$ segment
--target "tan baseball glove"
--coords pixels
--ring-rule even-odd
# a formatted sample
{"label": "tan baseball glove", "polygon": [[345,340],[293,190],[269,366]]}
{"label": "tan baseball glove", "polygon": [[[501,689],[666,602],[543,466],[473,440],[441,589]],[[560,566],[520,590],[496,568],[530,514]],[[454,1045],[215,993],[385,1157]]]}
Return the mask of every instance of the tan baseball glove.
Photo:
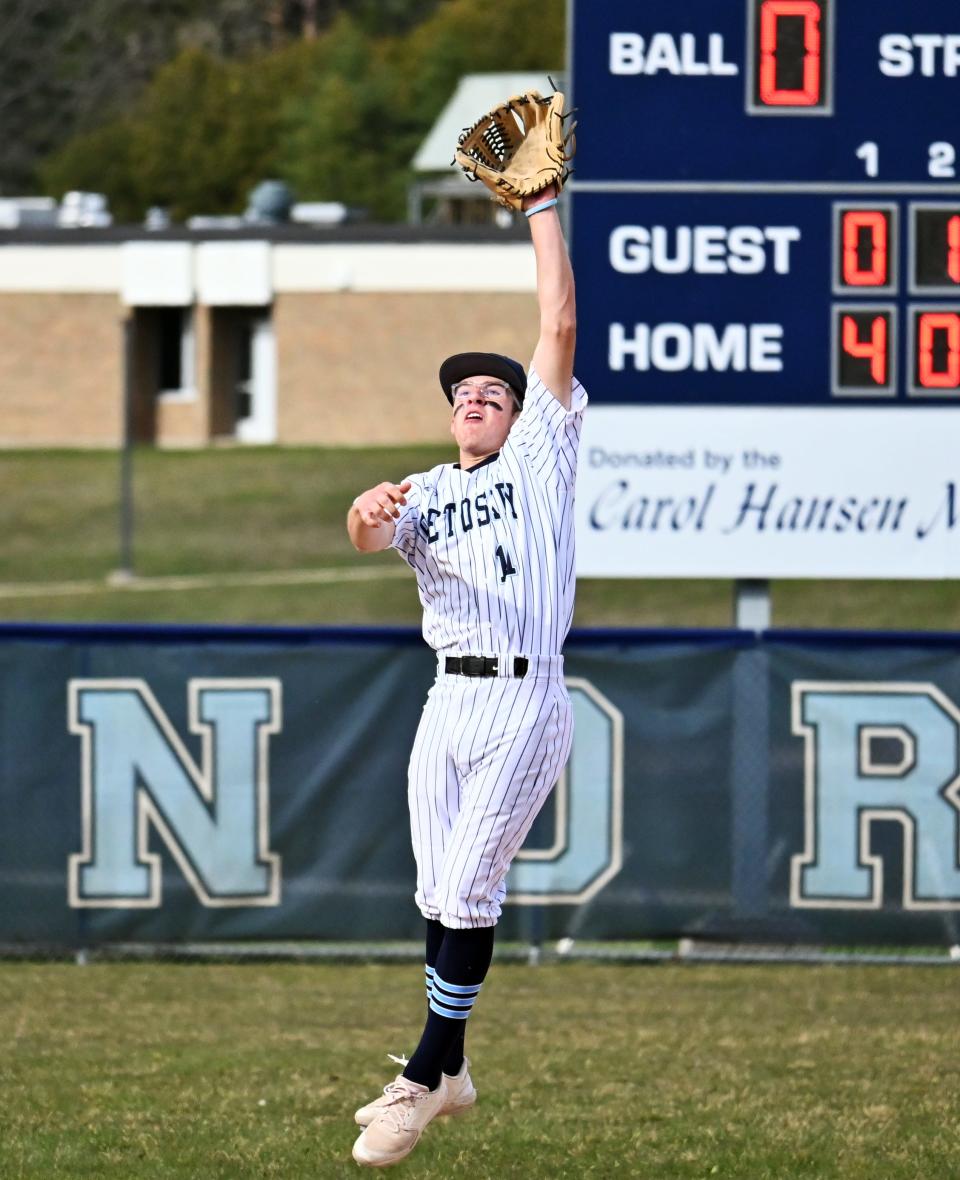
{"label": "tan baseball glove", "polygon": [[564,97],[559,91],[545,98],[536,90],[512,97],[483,116],[460,134],[455,159],[470,179],[482,181],[500,204],[519,210],[524,197],[532,196],[553,182],[558,194],[571,173],[569,165],[575,151],[574,124],[565,133],[563,109]]}

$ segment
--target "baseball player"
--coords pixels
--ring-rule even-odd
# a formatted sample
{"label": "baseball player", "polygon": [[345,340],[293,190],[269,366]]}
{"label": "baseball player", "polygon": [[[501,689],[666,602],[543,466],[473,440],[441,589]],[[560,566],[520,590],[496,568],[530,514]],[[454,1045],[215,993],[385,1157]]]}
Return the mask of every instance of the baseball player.
{"label": "baseball player", "polygon": [[355,1113],[363,1128],[352,1154],[362,1166],[387,1166],[408,1155],[433,1117],[464,1111],[477,1100],[464,1051],[465,1026],[489,968],[508,869],[567,760],[572,738],[571,708],[563,677],[561,647],[572,620],[574,601],[573,501],[578,442],[587,396],[572,374],[575,336],[574,283],[552,184],[520,202],[529,222],[536,260],[540,334],[527,375],[516,359],[475,351],[451,356],[440,367],[440,384],[452,408],[450,429],[459,450],[459,461],[372,488],[357,496],[347,518],[349,537],[362,553],[394,547],[415,571],[424,612],[423,635],[438,655],[438,675],[426,701],[409,762],[408,799],[417,872],[416,901],[426,920],[427,1020],[415,1052],[383,1095]]}

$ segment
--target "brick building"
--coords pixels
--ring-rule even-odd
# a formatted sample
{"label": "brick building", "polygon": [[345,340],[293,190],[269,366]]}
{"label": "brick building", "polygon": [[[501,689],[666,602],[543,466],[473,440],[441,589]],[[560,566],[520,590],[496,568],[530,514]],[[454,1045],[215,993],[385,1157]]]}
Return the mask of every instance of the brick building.
{"label": "brick building", "polygon": [[216,442],[347,445],[437,441],[447,438],[445,416],[437,399],[436,370],[442,357],[475,347],[529,359],[537,334],[534,261],[524,226],[422,227],[358,225],[321,229],[285,225],[238,230],[28,229],[0,233],[0,447],[118,446],[124,434],[125,322],[130,324],[130,389],[134,437],[163,446],[202,446]]}

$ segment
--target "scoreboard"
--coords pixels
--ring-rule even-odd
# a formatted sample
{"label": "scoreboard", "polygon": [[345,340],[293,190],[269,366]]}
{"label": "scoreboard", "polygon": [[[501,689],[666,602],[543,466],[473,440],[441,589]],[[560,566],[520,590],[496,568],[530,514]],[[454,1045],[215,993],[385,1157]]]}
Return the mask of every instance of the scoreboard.
{"label": "scoreboard", "polygon": [[578,109],[581,138],[570,189],[570,240],[578,293],[577,373],[592,397],[581,444],[576,511],[578,574],[587,576],[960,578],[960,4],[934,0],[570,0],[571,100]]}
{"label": "scoreboard", "polygon": [[601,5],[571,0],[572,93],[582,131],[572,187],[572,255],[580,289],[578,369],[596,404],[922,408],[960,406],[960,7],[943,0],[607,0]]}

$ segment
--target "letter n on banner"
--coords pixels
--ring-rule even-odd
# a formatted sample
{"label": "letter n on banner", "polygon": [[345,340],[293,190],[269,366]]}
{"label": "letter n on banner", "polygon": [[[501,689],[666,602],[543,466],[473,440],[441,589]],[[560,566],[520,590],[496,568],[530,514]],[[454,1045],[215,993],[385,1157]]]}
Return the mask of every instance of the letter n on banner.
{"label": "letter n on banner", "polygon": [[269,851],[268,741],[281,728],[281,684],[277,679],[191,679],[188,684],[189,730],[201,738],[201,762],[198,768],[148,685],[141,679],[77,680],[69,681],[68,730],[81,738],[82,776],[82,852],[69,857],[69,903],[71,907],[156,908],[162,903],[161,857],[147,850],[151,823],[203,906],[276,906],[280,903],[281,858]]}
{"label": "letter n on banner", "polygon": [[793,732],[804,739],[804,851],[791,858],[791,906],[880,909],[883,901],[883,859],[870,852],[871,825],[876,821],[897,821],[903,832],[903,907],[909,910],[960,910],[960,710],[938,687],[927,683],[796,682],[792,685]]}

